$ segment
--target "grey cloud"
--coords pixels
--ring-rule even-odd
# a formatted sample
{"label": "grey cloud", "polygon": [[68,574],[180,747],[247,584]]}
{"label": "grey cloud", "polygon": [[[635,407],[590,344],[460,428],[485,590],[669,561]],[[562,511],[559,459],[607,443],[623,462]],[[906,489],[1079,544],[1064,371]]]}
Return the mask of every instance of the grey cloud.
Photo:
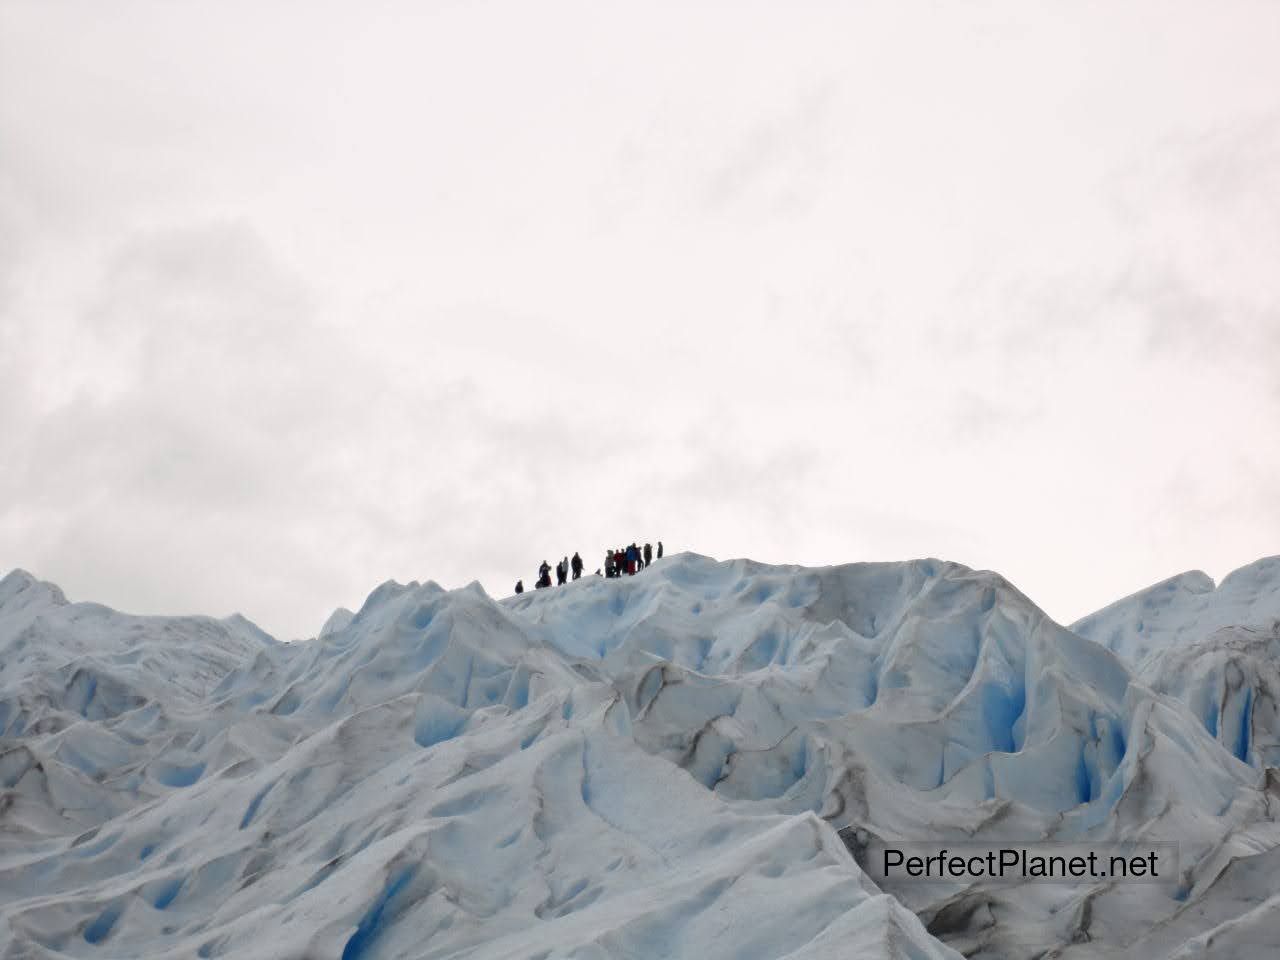
{"label": "grey cloud", "polygon": [[1256,217],[1275,241],[1280,241],[1280,111],[1258,117],[1251,122],[1225,127],[1181,143],[1174,141],[1168,145],[1173,156],[1187,156],[1178,173],[1195,204],[1214,212],[1230,210],[1234,216]]}
{"label": "grey cloud", "polygon": [[1016,387],[1000,398],[970,390],[963,391],[948,405],[947,416],[956,435],[965,440],[984,439],[1033,425],[1044,420],[1045,408],[1041,399],[1022,396]]}
{"label": "grey cloud", "polygon": [[1198,286],[1193,276],[1155,251],[1142,252],[1107,273],[1086,273],[1035,281],[1019,280],[960,307],[983,315],[976,323],[938,326],[938,345],[955,354],[972,354],[993,348],[1018,361],[1057,355],[1068,347],[1103,349],[1108,341],[1123,339],[1126,330],[1134,330],[1151,353],[1174,352],[1193,355],[1198,362],[1244,362],[1251,365],[1267,359],[1266,345],[1275,346],[1275,333],[1280,327],[1280,290],[1274,303],[1240,298]]}
{"label": "grey cloud", "polygon": [[641,207],[648,193],[649,155],[642,136],[630,135],[621,139],[607,159],[597,182],[592,186],[591,195],[594,204],[592,230],[596,234],[606,234],[618,228],[627,216]]}
{"label": "grey cloud", "polygon": [[[248,224],[214,222],[158,231],[129,239],[109,259],[101,284],[79,321],[73,338],[80,352],[65,359],[60,372],[67,381],[67,399],[27,428],[2,476],[1,524],[13,529],[21,519],[32,564],[130,571],[142,583],[156,580],[141,575],[148,554],[172,552],[185,542],[185,557],[237,552],[225,536],[250,537],[275,525],[287,541],[290,522],[308,513],[311,498],[299,482],[330,458],[324,439],[350,437],[358,421],[361,399],[350,378],[352,358],[314,318],[304,286],[274,259],[264,241]],[[177,585],[170,601],[197,600],[205,595],[198,584]],[[98,384],[99,365],[113,368],[110,384]],[[301,571],[310,566],[306,551],[292,551]],[[117,584],[126,596],[137,596],[124,575]],[[27,367],[35,362],[19,349],[14,362]],[[94,389],[76,389],[78,379]]]}
{"label": "grey cloud", "polygon": [[694,529],[709,518],[724,517],[738,530],[747,531],[760,542],[785,542],[808,516],[809,504],[800,494],[822,468],[822,456],[812,446],[796,441],[778,446],[752,444],[752,423],[742,421],[723,405],[711,410],[702,422],[686,426],[677,437],[682,450],[677,469],[650,473],[642,488],[647,496],[659,498],[666,508],[665,513],[685,529]]}
{"label": "grey cloud", "polygon": [[836,100],[836,88],[829,83],[807,89],[801,93],[785,112],[758,122],[742,134],[737,144],[707,177],[703,191],[703,201],[708,212],[723,213],[737,209],[756,210],[770,216],[793,216],[804,212],[814,205],[820,195],[829,163],[823,128],[830,122]]}
{"label": "grey cloud", "polygon": [[1118,303],[1139,309],[1145,320],[1151,350],[1187,349],[1202,359],[1254,362],[1265,357],[1258,348],[1275,345],[1274,332],[1280,328],[1280,279],[1271,265],[1280,260],[1280,112],[1165,140],[1154,154],[1124,171],[1112,184],[1116,209],[1134,226],[1138,245],[1132,262],[1119,272],[1107,293]]}
{"label": "grey cloud", "polygon": [[[1204,566],[1227,570],[1239,565],[1240,544],[1245,544],[1251,552],[1262,556],[1273,550],[1280,535],[1280,502],[1274,494],[1280,487],[1280,466],[1264,447],[1256,451],[1223,451],[1221,462],[1186,464],[1164,478],[1154,478],[1151,492],[1140,508],[1139,525],[1150,533],[1143,548],[1157,552],[1168,544],[1180,550],[1206,524],[1216,531],[1217,538],[1205,548]],[[1276,418],[1271,429],[1280,428],[1280,417]]]}
{"label": "grey cloud", "polygon": [[1170,263],[1136,263],[1117,277],[1107,290],[1107,302],[1114,307],[1130,307],[1145,325],[1144,342],[1152,353],[1178,352],[1195,359],[1198,364],[1223,363],[1252,365],[1279,356],[1280,342],[1280,288],[1276,292],[1276,301],[1269,303],[1215,293],[1198,286],[1192,276]]}
{"label": "grey cloud", "polygon": [[247,322],[250,334],[278,317],[294,315],[307,309],[309,296],[304,282],[276,259],[259,233],[245,219],[205,222],[142,232],[125,240],[108,257],[104,293],[109,297],[132,294],[143,296],[163,293],[183,304],[197,304],[202,300],[213,301],[226,322]]}
{"label": "grey cloud", "polygon": [[954,317],[934,324],[935,345],[952,355],[969,356],[995,350],[1018,362],[1059,355],[1063,350],[1088,346],[1096,350],[1135,333],[1153,354],[1178,352],[1204,362],[1260,363],[1274,357],[1274,331],[1280,329],[1280,278],[1270,266],[1280,255],[1280,113],[1164,139],[1140,157],[1114,170],[1101,190],[1127,244],[1111,262],[1096,261],[1013,275],[993,269],[972,275],[954,291]]}
{"label": "grey cloud", "polygon": [[958,307],[981,322],[937,328],[943,348],[967,354],[994,348],[1020,359],[1054,356],[1070,346],[1098,349],[1133,332],[1152,356],[1176,355],[1199,364],[1272,364],[1280,352],[1280,280],[1273,270],[1249,267],[1243,283],[1225,283],[1220,263],[1266,264],[1280,258],[1280,120],[1270,116],[1261,121],[1164,141],[1156,152],[1118,172],[1107,185],[1114,212],[1127,229],[1131,248],[1124,260],[1037,277],[983,277],[958,292]]}
{"label": "grey cloud", "polygon": [[[888,319],[883,291],[876,290],[856,305],[846,298],[833,295],[811,294],[809,300],[800,308],[815,318],[817,331],[825,350],[829,350],[842,361],[842,365],[860,385],[876,379],[883,365],[881,342]],[[785,319],[797,324],[802,320],[793,313]]]}

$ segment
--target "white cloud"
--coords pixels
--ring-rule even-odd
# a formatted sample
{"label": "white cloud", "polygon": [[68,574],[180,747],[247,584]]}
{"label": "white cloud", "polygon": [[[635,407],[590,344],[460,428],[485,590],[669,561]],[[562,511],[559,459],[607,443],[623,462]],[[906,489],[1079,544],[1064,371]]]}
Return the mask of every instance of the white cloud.
{"label": "white cloud", "polygon": [[1259,6],[904,4],[601,7],[593,4],[167,4],[131,1],[108,12],[88,3],[5,5],[0,18],[0,567],[26,565],[78,595],[138,609],[241,610],[281,634],[305,634],[386,576],[482,581],[499,593],[543,559],[643,536],[714,554],[819,562],[934,554],[1001,569],[1063,620],[1186,565],[1222,570],[1277,549],[1276,514],[1258,494],[1277,474],[1280,216],[1276,10]]}

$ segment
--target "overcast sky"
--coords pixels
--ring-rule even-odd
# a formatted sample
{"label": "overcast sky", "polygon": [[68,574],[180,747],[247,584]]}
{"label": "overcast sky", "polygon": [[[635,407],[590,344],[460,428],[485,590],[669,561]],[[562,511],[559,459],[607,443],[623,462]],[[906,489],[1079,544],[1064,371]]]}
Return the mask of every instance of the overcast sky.
{"label": "overcast sky", "polygon": [[604,548],[637,538],[712,555],[809,564],[937,556],[1000,571],[1064,623],[1155,580],[1194,567],[1217,576],[1280,548],[1280,4],[1268,2],[540,2],[0,2],[0,573],[19,565],[83,598],[138,612],[242,612],[282,638],[313,635],[335,605],[357,606],[385,578],[481,583],[496,596],[577,548],[593,571]]}

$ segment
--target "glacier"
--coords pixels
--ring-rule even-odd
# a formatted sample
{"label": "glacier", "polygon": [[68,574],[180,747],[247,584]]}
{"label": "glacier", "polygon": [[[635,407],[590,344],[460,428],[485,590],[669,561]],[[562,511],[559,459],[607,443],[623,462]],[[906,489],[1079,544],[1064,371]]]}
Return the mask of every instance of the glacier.
{"label": "glacier", "polygon": [[[314,639],[282,644],[243,618],[135,616],[80,602],[19,569],[0,580],[0,958],[609,958],[1270,957],[1280,955],[1280,556],[1258,561],[1215,583],[1202,572],[1182,574],[1063,627],[1000,575],[934,559],[810,568],[713,559],[686,552],[623,580],[587,579],[497,600],[476,584],[448,591],[433,583],[382,583],[356,612],[337,609]],[[870,842],[920,840],[1178,842],[1181,871],[1174,884],[929,882],[878,886],[858,864]]]}

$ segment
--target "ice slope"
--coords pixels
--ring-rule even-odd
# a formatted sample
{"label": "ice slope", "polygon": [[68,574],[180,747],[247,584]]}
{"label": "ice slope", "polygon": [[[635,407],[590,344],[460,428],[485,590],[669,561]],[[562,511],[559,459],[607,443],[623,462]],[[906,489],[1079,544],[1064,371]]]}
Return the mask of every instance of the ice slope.
{"label": "ice slope", "polygon": [[[278,646],[236,622],[114,616],[97,607],[67,604],[56,591],[16,572],[0,586],[0,701],[13,717],[0,752],[5,829],[0,842],[0,957],[205,957],[318,958],[455,957],[955,957],[908,911],[867,882],[830,825],[813,814],[737,809],[631,739],[629,713],[613,686],[546,642],[477,587],[447,593],[434,585],[381,586],[348,624],[308,643]],[[73,679],[80,663],[114,686],[111,697],[86,697]],[[66,755],[67,742],[93,746],[91,770]]]}
{"label": "ice slope", "polygon": [[1127,660],[1144,683],[1185,703],[1201,721],[1207,732],[1242,761],[1261,769],[1280,765],[1280,719],[1277,714],[1280,691],[1280,557],[1270,557],[1234,571],[1216,588],[1206,575],[1197,572],[1179,575],[1110,606],[1076,623],[1071,629],[1112,649]]}
{"label": "ice slope", "polygon": [[[1131,916],[1136,906],[1153,923],[1176,912],[1202,867],[1229,847],[1233,832],[1270,817],[1261,777],[1226,751],[1183,704],[1134,681],[1122,660],[1055,624],[1000,576],[934,560],[809,570],[685,557],[658,577],[557,595],[529,594],[510,603],[575,654],[594,659],[627,698],[635,738],[645,749],[687,769],[700,783],[742,805],[818,813],[855,840],[933,838],[1175,840],[1183,844],[1185,875],[1178,891],[1090,886],[1013,890],[937,886],[894,890],[938,932],[973,956],[1034,956],[1077,940],[1121,944],[1136,933]],[[1002,912],[1016,915],[1014,923],[985,922]]]}
{"label": "ice slope", "polygon": [[234,743],[233,718],[212,722],[207,713],[212,688],[231,670],[243,665],[275,663],[286,649],[243,618],[160,618],[123,615],[96,604],[69,604],[58,589],[17,570],[0,581],[0,786],[6,787],[5,834],[34,835],[93,827],[143,800],[196,781],[211,764],[223,764],[245,753]]}
{"label": "ice slope", "polygon": [[[1278,594],[1256,577],[1212,618],[1196,603],[1163,610],[1164,651],[1135,674],[1125,614],[1101,616],[1115,651],[1056,624],[1000,576],[934,560],[820,568],[776,567],[683,554],[623,581],[592,578],[495,602],[480,589],[384,583],[355,614],[338,610],[314,641],[279,645],[241,619],[137,618],[65,600],[57,589],[16,572],[0,582],[0,957],[68,957],[890,957],[1166,956],[1179,949],[1191,955],[1275,956],[1280,944],[1265,878],[1275,858],[1280,791],[1274,772],[1274,634],[1217,621],[1268,608]],[[837,834],[854,850],[871,838],[1178,839],[1184,872],[1176,887],[917,885],[881,892],[861,871]],[[1203,638],[1188,619],[1224,628]]]}
{"label": "ice slope", "polygon": [[1185,904],[1131,945],[1144,956],[1215,957],[1259,956],[1280,952],[1280,901],[1272,896],[1280,865],[1279,837],[1274,820],[1280,812],[1280,720],[1280,557],[1268,557],[1233,572],[1218,586],[1198,571],[1166,580],[1083,619],[1071,629],[1115,649],[1133,663],[1137,676],[1154,690],[1187,707],[1221,748],[1262,775],[1264,815],[1234,826],[1201,865]]}
{"label": "ice slope", "polygon": [[1218,585],[1202,571],[1187,572],[1168,579],[1114,603],[1078,621],[1069,629],[1111,650],[1135,668],[1141,668],[1152,655],[1205,638],[1224,627],[1260,625],[1280,618],[1280,555],[1261,559],[1231,573]]}

